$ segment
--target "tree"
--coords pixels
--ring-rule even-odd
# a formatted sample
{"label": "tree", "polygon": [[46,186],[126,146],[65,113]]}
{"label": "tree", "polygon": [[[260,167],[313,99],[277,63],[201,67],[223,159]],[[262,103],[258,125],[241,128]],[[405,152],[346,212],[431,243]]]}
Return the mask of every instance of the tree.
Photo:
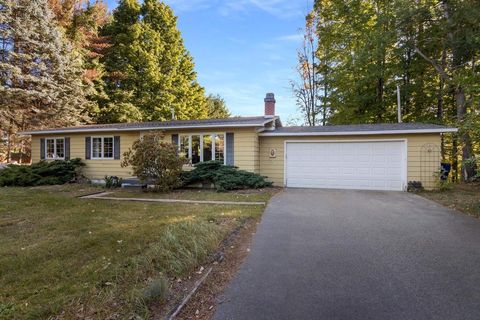
{"label": "tree", "polygon": [[209,94],[206,98],[208,109],[208,116],[206,116],[210,119],[220,119],[227,118],[231,116],[226,104],[225,100],[219,95],[217,94],[218,95]]}
{"label": "tree", "polygon": [[99,34],[100,30],[109,20],[109,16],[107,7],[103,0],[48,0],[49,5],[54,15],[54,19],[73,46],[81,55],[82,61],[82,67],[84,70],[83,81],[91,89],[88,93],[88,98],[91,102],[88,113],[91,117],[95,117],[99,111],[98,108],[98,101],[107,98],[105,91],[105,84],[102,79],[104,73],[103,64],[99,61],[109,46],[109,38]]}
{"label": "tree", "polygon": [[53,21],[53,17],[46,0],[7,0],[0,7],[0,41],[1,45],[0,64],[0,94],[1,98],[0,107],[0,118],[7,131],[9,150],[13,147],[10,142],[16,131],[46,126],[69,125],[77,123],[88,118],[82,111],[88,109],[89,103],[86,98],[87,89],[82,82],[82,74],[81,61],[78,54],[63,37],[62,34]]}
{"label": "tree", "polygon": [[[203,89],[196,81],[196,75],[192,58],[185,48],[179,31],[176,26],[176,19],[170,7],[156,0],[145,0],[141,6],[136,0],[121,0],[113,15],[113,21],[105,29],[104,35],[110,37],[112,45],[101,60],[105,65],[106,73],[104,77],[108,99],[101,102],[101,119],[108,122],[142,120],[165,120],[171,118],[172,107],[178,119],[206,118],[208,111]],[[115,110],[112,116],[111,110]]]}
{"label": "tree", "polygon": [[122,162],[122,167],[132,166],[133,174],[145,182],[149,182],[153,180],[157,191],[165,192],[181,186],[181,175],[183,166],[186,162],[185,158],[179,156],[177,147],[171,143],[163,141],[164,135],[160,133],[153,132],[143,135],[142,139],[136,140],[131,149],[124,153],[124,158]]}
{"label": "tree", "polygon": [[[342,0],[315,0],[313,11],[317,19],[315,34],[318,42],[317,57],[319,61],[327,61],[326,72],[317,67],[319,86],[326,77],[327,90],[326,101],[330,110],[328,122],[334,124],[392,122],[396,121],[396,100],[395,89],[397,84],[401,85],[402,121],[429,122],[454,125],[461,128],[458,143],[455,137],[445,136],[442,143],[442,157],[456,164],[458,158],[457,147],[461,148],[461,159],[466,160],[480,150],[480,143],[471,124],[475,122],[475,115],[479,113],[479,56],[480,46],[478,21],[480,17],[480,8],[477,1],[448,0],[421,0],[417,1],[399,0],[354,0],[346,2]],[[462,172],[463,179],[467,180],[472,176],[474,169],[469,162],[464,162]]]}
{"label": "tree", "polygon": [[[468,104],[465,85],[464,81],[469,81],[470,75],[465,74],[464,65],[471,65],[471,70],[474,74],[478,72],[478,68],[475,68],[476,56],[480,48],[480,42],[476,33],[480,30],[477,19],[480,18],[480,11],[478,4],[474,5],[468,2],[458,1],[451,1],[441,0],[440,5],[443,17],[443,22],[445,33],[443,37],[447,47],[451,53],[449,63],[445,63],[446,55],[440,64],[423,53],[416,45],[414,50],[436,70],[443,81],[449,83],[453,88],[456,110],[456,115],[458,124],[464,126],[468,111]],[[466,130],[462,130],[460,134],[460,138],[462,145],[462,155],[463,163],[461,175],[464,180],[468,180],[475,175],[475,168],[474,163],[468,161],[473,155],[473,148],[470,133]],[[472,15],[467,12],[477,13]],[[450,73],[445,67],[449,67]]]}
{"label": "tree", "polygon": [[320,105],[322,101],[320,97],[321,91],[318,67],[320,63],[316,54],[318,49],[314,31],[315,23],[314,25],[315,18],[314,11],[306,17],[306,26],[302,46],[297,53],[298,60],[297,73],[299,78],[298,82],[293,80],[290,82],[297,104],[302,115],[305,119],[305,123],[311,126],[317,125],[317,117],[321,115],[322,124],[325,124],[327,117],[327,111],[326,104]]}

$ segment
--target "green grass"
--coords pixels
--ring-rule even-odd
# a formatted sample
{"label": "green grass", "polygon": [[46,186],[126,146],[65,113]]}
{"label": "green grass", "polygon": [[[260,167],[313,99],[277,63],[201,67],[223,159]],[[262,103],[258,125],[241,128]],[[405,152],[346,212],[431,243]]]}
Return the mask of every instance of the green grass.
{"label": "green grass", "polygon": [[[38,188],[0,188],[0,318],[44,318],[60,315],[64,318],[94,318],[101,319],[109,317],[128,318],[138,315],[142,317],[148,316],[148,301],[157,296],[161,299],[165,278],[185,275],[202,263],[215,249],[228,232],[250,217],[259,218],[264,210],[264,206],[230,206],[145,203],[79,199],[74,197],[102,189],[83,186],[70,186]],[[223,200],[236,198],[234,194],[222,194]],[[272,194],[255,195],[256,199],[261,198],[267,200]],[[190,195],[186,191],[182,196],[197,197],[196,190]]]}
{"label": "green grass", "polygon": [[246,190],[223,192],[217,192],[214,190],[195,189],[181,190],[177,190],[166,193],[161,193],[151,192],[133,189],[131,190],[116,189],[106,191],[113,192],[107,197],[132,198],[163,199],[201,200],[216,201],[262,202],[267,202],[270,198],[277,190],[273,188],[266,188],[268,189],[256,190]]}
{"label": "green grass", "polygon": [[423,196],[439,203],[450,208],[458,210],[470,215],[480,218],[480,183],[469,183],[467,184],[453,184],[451,189],[442,191],[426,191],[419,194]]}

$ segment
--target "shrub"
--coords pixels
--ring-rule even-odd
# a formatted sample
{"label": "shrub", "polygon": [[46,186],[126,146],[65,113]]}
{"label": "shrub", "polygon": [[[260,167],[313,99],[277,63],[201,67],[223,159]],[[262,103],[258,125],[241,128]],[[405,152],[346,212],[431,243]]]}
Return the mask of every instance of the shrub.
{"label": "shrub", "polygon": [[409,181],[408,184],[407,191],[410,192],[419,192],[424,190],[424,188],[421,182],[419,181]]}
{"label": "shrub", "polygon": [[183,173],[182,178],[184,185],[189,185],[195,183],[204,183],[206,182],[214,184],[217,191],[221,191],[250,188],[262,188],[271,186],[273,184],[268,181],[264,177],[254,173],[238,169],[237,167],[224,165],[218,161],[209,161],[201,163],[195,165],[195,168],[191,171]]}
{"label": "shrub", "polygon": [[69,160],[57,160],[49,162],[43,161],[28,166],[10,165],[0,171],[0,186],[29,186],[62,184],[74,181],[80,173],[80,168],[85,165],[81,161],[81,159],[73,159]]}
{"label": "shrub", "polygon": [[108,176],[106,175],[104,179],[105,181],[105,187],[108,188],[118,188],[122,186],[123,179],[120,178],[116,176]]}
{"label": "shrub", "polygon": [[154,133],[149,133],[144,135],[141,139],[135,141],[131,149],[124,153],[124,160],[121,162],[123,167],[131,165],[133,169],[133,173],[143,182],[153,181],[156,191],[167,191],[181,186],[181,176],[183,164],[186,163],[186,159],[178,155],[177,147],[168,142],[162,141],[164,134]]}

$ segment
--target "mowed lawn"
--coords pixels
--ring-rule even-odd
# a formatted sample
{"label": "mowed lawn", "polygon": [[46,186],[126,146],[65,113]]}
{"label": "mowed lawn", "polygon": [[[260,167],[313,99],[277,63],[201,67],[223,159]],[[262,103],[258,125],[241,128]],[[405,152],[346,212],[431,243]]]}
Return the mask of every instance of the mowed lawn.
{"label": "mowed lawn", "polygon": [[[118,318],[147,317],[149,300],[159,300],[162,295],[161,284],[170,277],[186,275],[197,267],[213,253],[227,233],[241,224],[248,218],[260,218],[265,206],[168,204],[113,201],[75,198],[79,195],[101,190],[86,186],[70,185],[40,188],[0,188],[0,318],[45,318],[49,317],[70,318]],[[250,201],[267,201],[273,192],[248,194]],[[227,193],[220,196],[223,200],[239,200],[235,193]],[[198,191],[193,191],[195,196],[184,195],[188,198],[199,198]]]}
{"label": "mowed lawn", "polygon": [[164,198],[180,200],[223,201],[252,202],[268,202],[275,189],[269,188],[270,189],[248,190],[244,190],[225,192],[217,192],[214,190],[208,190],[184,189],[176,190],[167,194],[151,192],[145,192],[136,190],[122,189],[117,189],[114,191],[107,191],[110,193],[104,196],[108,197],[129,198],[166,199]]}

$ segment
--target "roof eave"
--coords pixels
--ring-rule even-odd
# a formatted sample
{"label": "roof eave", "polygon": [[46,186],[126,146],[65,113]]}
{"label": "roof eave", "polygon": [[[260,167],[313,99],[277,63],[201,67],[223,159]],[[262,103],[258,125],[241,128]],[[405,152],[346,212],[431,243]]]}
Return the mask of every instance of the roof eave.
{"label": "roof eave", "polygon": [[51,129],[51,130],[27,131],[19,132],[20,135],[32,135],[55,134],[71,133],[94,132],[114,132],[137,131],[164,130],[191,129],[218,128],[252,127],[252,128],[265,126],[268,123],[275,120],[276,116],[271,118],[267,118],[265,121],[254,124],[222,124],[200,125],[189,125],[171,126],[143,127],[121,128],[82,128],[68,129],[68,128],[61,130]]}
{"label": "roof eave", "polygon": [[441,129],[425,129],[403,130],[392,130],[370,131],[347,131],[343,132],[339,131],[335,132],[276,132],[265,132],[258,134],[261,136],[338,136],[361,135],[378,135],[387,134],[391,135],[396,134],[416,134],[439,133],[451,133],[458,132],[458,128],[445,128]]}

